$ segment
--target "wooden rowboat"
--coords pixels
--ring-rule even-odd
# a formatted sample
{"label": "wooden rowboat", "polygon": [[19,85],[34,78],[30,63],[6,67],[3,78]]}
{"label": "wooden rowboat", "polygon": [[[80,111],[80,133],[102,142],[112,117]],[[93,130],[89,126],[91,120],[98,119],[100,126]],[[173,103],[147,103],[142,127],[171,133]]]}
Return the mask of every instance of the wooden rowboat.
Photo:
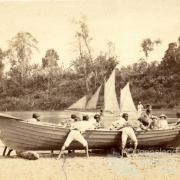
{"label": "wooden rowboat", "polygon": [[[0,114],[0,137],[3,143],[10,148],[18,150],[60,150],[62,146],[69,131],[68,129],[59,126],[54,124],[41,122],[37,123],[28,123],[22,120],[15,117]],[[151,146],[160,147],[167,147],[171,146],[176,147],[180,144],[180,128],[173,128],[175,129],[162,130],[140,131],[136,132],[138,140],[138,148],[145,147],[153,147]],[[84,136],[88,143],[90,149],[106,149],[118,146],[116,145],[119,144],[120,134],[121,132],[116,131],[104,130],[89,130],[85,132]],[[80,149],[82,148],[80,144],[76,142],[73,142],[70,147],[72,149]]]}

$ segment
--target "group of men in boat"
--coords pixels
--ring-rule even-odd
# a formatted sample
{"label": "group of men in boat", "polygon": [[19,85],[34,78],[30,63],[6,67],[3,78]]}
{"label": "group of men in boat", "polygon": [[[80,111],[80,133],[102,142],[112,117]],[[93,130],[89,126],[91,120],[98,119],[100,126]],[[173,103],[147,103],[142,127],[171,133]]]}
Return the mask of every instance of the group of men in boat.
{"label": "group of men in boat", "polygon": [[144,108],[141,102],[140,101],[137,107],[138,111],[138,119],[140,123],[139,127],[141,127],[139,128],[143,130],[156,129],[168,129],[169,127],[167,119],[167,116],[165,114],[161,114],[159,117],[152,115],[151,110],[152,112],[152,108],[151,105],[146,105],[145,112],[144,110],[143,112]]}
{"label": "group of men in boat", "polygon": [[[77,141],[83,145],[86,150],[86,154],[88,158],[89,157],[88,150],[88,144],[84,137],[83,138],[83,134],[86,130],[99,129],[105,129],[104,124],[103,126],[102,119],[103,113],[101,110],[100,114],[96,114],[95,113],[94,118],[89,118],[89,116],[88,115],[84,115],[82,118],[82,120],[74,114],[71,115],[71,123],[67,122],[66,124],[63,123],[64,126],[70,128],[70,131],[61,150],[59,154],[58,158],[59,160],[64,150],[69,147],[70,143],[74,140]],[[120,119],[112,123],[109,129],[110,130],[115,130],[122,131],[121,139],[121,143],[120,147],[121,151],[121,154],[126,156],[125,148],[128,137],[131,139],[134,144],[134,153],[137,147],[138,143],[138,142],[132,126],[128,123],[128,113],[123,113]],[[73,122],[72,123],[72,118],[75,121]]]}
{"label": "group of men in boat", "polygon": [[168,121],[167,120],[167,116],[164,114],[162,114],[158,117],[151,114],[152,109],[151,106],[152,105],[147,105],[144,113],[143,111],[140,116],[139,115],[138,119],[140,123],[140,126],[139,127],[144,130],[157,129],[169,129]]}
{"label": "group of men in boat", "polygon": [[[134,131],[143,130],[150,131],[148,130],[155,129],[166,129],[170,128],[167,121],[167,116],[164,114],[162,114],[158,117],[151,114],[152,109],[151,105],[147,105],[144,112],[141,108],[142,113],[138,115],[138,120],[139,124],[136,127],[131,124],[128,120],[128,113],[123,113],[119,119],[111,124],[111,126],[107,129],[112,130],[117,130],[122,132],[121,137],[120,152],[122,156],[127,156],[125,149],[128,137],[133,142],[134,146],[133,154],[135,152],[138,144],[138,140],[137,139]],[[88,150],[88,144],[84,137],[83,138],[83,134],[86,130],[99,129],[103,129],[105,128],[102,122],[103,118],[103,115],[102,110],[100,114],[95,114],[93,119],[86,115],[83,116],[82,120],[74,114],[71,115],[71,119],[73,119],[73,122],[71,123],[64,124],[65,127],[69,127],[70,128],[70,132],[59,154],[58,159],[60,158],[64,150],[69,147],[70,143],[74,140],[79,142],[85,147],[86,151],[87,157],[89,157]],[[180,125],[180,121],[179,119],[179,123]],[[179,116],[180,118],[180,113]]]}
{"label": "group of men in boat", "polygon": [[88,156],[89,158],[88,148],[88,144],[86,140],[83,136],[83,133],[87,130],[97,129],[104,128],[104,125],[100,122],[101,118],[101,114],[95,114],[93,118],[89,118],[89,116],[88,115],[84,115],[82,118],[82,121],[77,115],[73,114],[72,113],[70,122],[68,121],[65,125],[63,122],[63,126],[65,127],[69,127],[70,129],[70,131],[63,145],[59,154],[58,159],[62,156],[61,155],[66,148],[68,148],[72,141],[77,141],[82,144],[86,151],[87,158]]}
{"label": "group of men in boat", "polygon": [[[164,113],[158,117],[157,116],[153,116],[151,112],[152,110],[151,105],[147,105],[144,112],[143,109],[142,111],[143,107],[140,103],[141,113],[138,114],[138,125],[135,126],[131,124],[128,120],[128,113],[123,113],[118,120],[112,123],[108,130],[114,130],[121,131],[121,144],[119,144],[120,149],[120,153],[122,157],[127,156],[127,152],[125,150],[126,145],[128,137],[132,142],[133,142],[134,146],[133,154],[135,152],[138,144],[138,141],[135,134],[135,131],[142,130],[148,131],[152,129],[166,129],[170,128],[167,121],[167,117]],[[86,139],[85,139],[83,135],[86,130],[101,129],[106,129],[103,123],[103,112],[104,111],[100,110],[100,114],[95,114],[92,119],[87,115],[83,115],[82,118],[78,117],[76,114],[72,114],[70,119],[66,122],[62,122],[58,125],[71,129],[62,147],[57,159],[61,159],[60,158],[65,149],[67,149],[70,145],[72,141],[77,141],[82,144],[83,147],[85,148],[87,157],[89,157],[88,148],[88,143]],[[29,123],[36,123],[40,121],[40,115],[36,113],[34,113],[31,119],[27,119],[26,122]],[[180,124],[180,113],[175,114],[177,115],[178,120],[176,124],[178,127]],[[18,153],[22,156],[26,156],[23,154],[27,152],[22,152]],[[7,147],[5,147],[3,155],[5,155],[5,154]],[[11,148],[8,153],[9,156],[12,150]]]}

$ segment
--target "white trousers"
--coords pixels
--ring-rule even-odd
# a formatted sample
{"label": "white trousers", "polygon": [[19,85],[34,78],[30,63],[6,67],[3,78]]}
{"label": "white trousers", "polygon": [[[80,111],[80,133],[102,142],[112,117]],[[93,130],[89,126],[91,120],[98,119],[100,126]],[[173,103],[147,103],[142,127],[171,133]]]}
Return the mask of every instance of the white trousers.
{"label": "white trousers", "polygon": [[70,145],[73,140],[74,142],[74,140],[79,142],[80,143],[85,147],[87,147],[88,143],[87,142],[81,133],[77,130],[71,130],[70,133],[69,133],[67,138],[64,144],[64,145],[66,148],[70,146],[68,145]]}
{"label": "white trousers", "polygon": [[133,129],[130,127],[124,127],[122,130],[122,148],[124,149],[126,145],[128,137],[133,141],[135,148],[137,146],[138,142],[135,134]]}

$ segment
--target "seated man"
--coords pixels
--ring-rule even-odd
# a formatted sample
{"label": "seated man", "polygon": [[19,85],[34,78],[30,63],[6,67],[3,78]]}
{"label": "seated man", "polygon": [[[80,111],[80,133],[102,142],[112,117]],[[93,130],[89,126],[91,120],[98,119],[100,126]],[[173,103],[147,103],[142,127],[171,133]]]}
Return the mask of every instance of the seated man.
{"label": "seated man", "polygon": [[82,120],[85,121],[89,121],[89,116],[87,115],[83,115]]}
{"label": "seated man", "polygon": [[153,121],[152,120],[153,115],[152,117],[151,113],[152,110],[151,105],[147,105],[146,107],[146,111],[142,113],[140,117],[138,119],[142,124],[148,128],[151,128],[151,125]]}
{"label": "seated man", "polygon": [[95,125],[95,129],[100,129],[104,128],[104,125],[101,121],[101,116],[99,114],[95,114],[94,117],[94,118],[96,121]]}
{"label": "seated man", "polygon": [[70,128],[71,124],[79,120],[76,114],[71,114],[71,118],[69,119],[67,119],[59,123],[59,125],[64,126],[62,127]]}
{"label": "seated man", "polygon": [[132,140],[134,144],[134,148],[133,153],[134,153],[137,147],[138,142],[135,134],[133,129],[130,124],[129,126],[128,119],[128,115],[127,113],[123,113],[121,118],[117,121],[113,122],[110,128],[110,130],[118,130],[122,131],[122,135],[121,152],[122,156],[127,156],[127,154],[125,150],[125,148],[128,137]]}
{"label": "seated man", "polygon": [[104,116],[104,114],[103,109],[100,109],[100,117]]}
{"label": "seated man", "polygon": [[40,115],[36,113],[33,113],[32,118],[26,120],[26,122],[31,123],[35,123],[39,121],[40,121]]}
{"label": "seated man", "polygon": [[87,130],[94,129],[94,128],[93,124],[88,121],[84,120],[86,121],[78,121],[71,124],[71,128],[69,129],[71,129],[67,137],[63,146],[62,147],[57,159],[60,159],[61,155],[66,148],[68,148],[72,141],[77,141],[83,145],[84,148],[85,146],[86,152],[87,157],[89,157],[88,150],[88,144],[84,137],[83,138],[83,133]]}
{"label": "seated man", "polygon": [[154,116],[155,117],[152,117],[151,129],[159,129],[159,118]]}
{"label": "seated man", "polygon": [[139,121],[137,122],[135,127],[132,128],[136,130],[134,131],[142,131],[143,130],[148,131],[150,129],[148,127],[143,125],[143,123],[142,123]]}

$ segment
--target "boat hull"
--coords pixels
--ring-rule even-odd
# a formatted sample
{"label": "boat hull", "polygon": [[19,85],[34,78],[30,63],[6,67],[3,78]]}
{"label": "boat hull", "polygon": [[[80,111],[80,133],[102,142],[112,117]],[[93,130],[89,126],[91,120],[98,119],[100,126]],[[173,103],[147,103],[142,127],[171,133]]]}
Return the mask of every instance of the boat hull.
{"label": "boat hull", "polygon": [[[10,148],[18,150],[60,150],[69,132],[69,130],[54,124],[41,122],[36,124],[30,123],[16,119],[11,118],[11,120],[1,116],[0,119],[0,137],[3,143]],[[151,147],[167,147],[171,146],[175,147],[179,145],[180,133],[180,128],[174,128],[176,129],[160,130],[145,131],[141,131],[135,132],[138,140],[138,148]],[[106,149],[115,147],[119,144],[121,144],[121,132],[116,131],[102,130],[89,130],[84,133],[84,136],[88,143],[90,149]],[[73,142],[70,147],[70,149],[81,149],[82,145],[77,142]]]}

